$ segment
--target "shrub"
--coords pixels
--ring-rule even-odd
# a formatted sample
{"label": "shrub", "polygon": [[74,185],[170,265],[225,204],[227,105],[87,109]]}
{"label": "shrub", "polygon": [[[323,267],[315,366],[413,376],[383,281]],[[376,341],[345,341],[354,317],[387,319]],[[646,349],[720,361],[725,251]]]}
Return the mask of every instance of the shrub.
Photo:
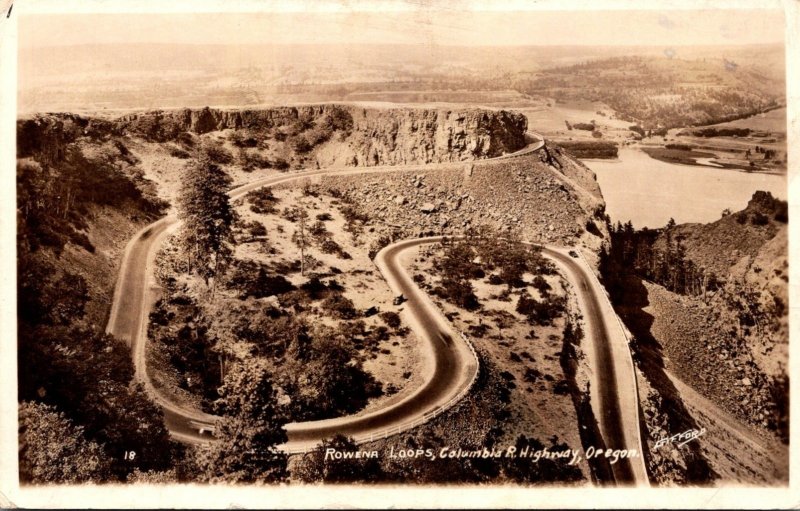
{"label": "shrub", "polygon": [[167,149],[170,156],[182,159],[188,159],[191,157],[190,153],[183,149],[172,145],[168,145]]}
{"label": "shrub", "polygon": [[272,163],[272,167],[278,170],[282,171],[288,169],[290,165],[289,164],[285,159],[281,158],[276,158]]}
{"label": "shrub", "polygon": [[328,232],[325,225],[322,221],[319,220],[309,226],[308,231],[312,236],[317,237],[321,237],[329,233]]}
{"label": "shrub", "polygon": [[356,311],[353,302],[340,293],[332,293],[323,300],[322,304],[323,309],[327,310],[335,317],[342,319],[352,319],[356,317]]}
{"label": "shrub", "polygon": [[388,326],[395,329],[401,326],[401,321],[400,316],[396,312],[390,311],[386,311],[379,314],[379,316],[386,324]]}
{"label": "shrub", "polygon": [[258,147],[259,141],[252,133],[245,132],[238,130],[234,130],[229,134],[228,139],[234,146],[243,148],[247,147],[249,148]]}
{"label": "shrub", "polygon": [[533,383],[543,374],[539,371],[531,368],[527,368],[523,377],[526,382]]}
{"label": "shrub", "polygon": [[530,323],[542,325],[548,325],[563,312],[564,305],[562,300],[558,299],[550,298],[540,302],[526,293],[520,296],[516,309],[517,312],[527,316]]}
{"label": "shrub", "polygon": [[274,295],[281,295],[297,289],[294,285],[281,275],[269,275],[264,266],[254,261],[247,261],[237,261],[229,272],[226,281],[226,286],[230,289],[236,289],[239,293],[239,298],[243,299],[250,297],[261,298]]}
{"label": "shrub", "polygon": [[602,233],[601,232],[593,220],[589,219],[586,223],[586,231],[596,236],[602,237]]}
{"label": "shrub", "polygon": [[779,201],[779,203],[775,209],[774,219],[778,222],[784,223],[788,223],[788,203],[785,201]]}
{"label": "shrub", "polygon": [[186,149],[193,148],[195,145],[195,140],[192,134],[187,132],[182,132],[177,136],[176,141],[182,146]]}
{"label": "shrub", "polygon": [[95,253],[95,248],[89,239],[86,234],[76,231],[72,231],[69,235],[69,241],[83,248],[91,253]]}
{"label": "shrub", "polygon": [[554,393],[560,395],[566,395],[570,393],[570,389],[568,381],[562,379],[557,382],[556,383],[553,388]]}
{"label": "shrub", "polygon": [[629,126],[629,130],[634,132],[637,133],[643,137],[645,136],[645,130],[641,127],[637,125],[636,125]]}
{"label": "shrub", "polygon": [[547,295],[552,288],[547,282],[541,275],[534,276],[534,278],[532,283],[533,287],[537,289],[542,295]]}
{"label": "shrub", "polygon": [[365,223],[369,221],[369,216],[359,211],[354,207],[350,205],[346,205],[341,208],[341,211],[345,219],[349,223],[360,222]]}
{"label": "shrub", "polygon": [[251,211],[258,214],[273,214],[277,211],[275,206],[280,200],[274,196],[271,188],[265,187],[249,192],[246,196],[246,200],[249,202]]}
{"label": "shrub", "polygon": [[294,141],[292,145],[295,152],[301,154],[309,152],[313,147],[309,140],[304,136],[298,136]]}
{"label": "shrub", "polygon": [[335,254],[339,255],[342,259],[348,259],[351,257],[344,252],[339,244],[333,240],[329,238],[324,238],[320,244],[320,249],[323,253],[328,254]]}
{"label": "shrub", "polygon": [[253,222],[248,223],[246,227],[248,233],[251,237],[255,238],[262,237],[267,235],[267,230],[265,226],[260,222],[256,221],[251,221]]}
{"label": "shrub", "polygon": [[259,153],[246,151],[245,149],[240,149],[238,156],[239,163],[245,171],[250,171],[254,169],[265,169],[273,167],[273,163]]}
{"label": "shrub", "polygon": [[205,143],[203,146],[203,150],[211,161],[218,164],[231,164],[234,160],[232,153],[226,149],[219,143]]}
{"label": "shrub", "polygon": [[467,310],[473,310],[478,308],[479,304],[472,285],[468,280],[444,277],[442,280],[442,286],[441,295],[452,303]]}

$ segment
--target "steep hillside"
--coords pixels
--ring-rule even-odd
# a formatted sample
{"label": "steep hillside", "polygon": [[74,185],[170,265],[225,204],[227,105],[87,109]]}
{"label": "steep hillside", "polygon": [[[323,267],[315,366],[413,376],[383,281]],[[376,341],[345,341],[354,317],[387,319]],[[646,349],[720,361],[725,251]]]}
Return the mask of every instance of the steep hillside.
{"label": "steep hillside", "polygon": [[419,236],[429,234],[458,234],[484,225],[500,231],[519,231],[525,239],[543,243],[574,244],[580,240],[594,250],[598,249],[605,230],[602,219],[603,203],[592,172],[559,151],[543,152],[510,159],[413,169],[384,175],[351,175],[327,176],[321,180],[323,187],[337,191],[353,202],[354,207],[390,226],[400,229],[407,236]]}
{"label": "steep hillside", "polygon": [[[645,417],[656,438],[703,426],[711,433],[686,459],[685,453],[673,453],[679,464],[653,449],[651,466],[661,482],[689,479],[706,483],[720,478],[752,483],[781,481],[787,477],[787,454],[788,430],[788,285],[787,204],[764,192],[756,192],[746,208],[708,224],[668,225],[665,229],[636,231],[629,225],[611,229],[611,251],[601,253],[601,270],[616,308],[635,338],[633,349],[645,379]],[[752,453],[742,447],[742,442],[752,446]]]}
{"label": "steep hillside", "polygon": [[[88,122],[71,116],[46,116],[20,123],[17,172],[18,358],[20,401],[37,401],[59,417],[53,420],[22,431],[20,440],[27,448],[21,455],[22,481],[55,483],[54,467],[72,475],[70,481],[123,481],[135,470],[163,470],[169,468],[174,453],[160,411],[133,382],[133,365],[126,343],[103,334],[122,251],[134,232],[160,215],[164,207],[136,167],[137,162],[120,141],[95,139],[85,136]],[[97,445],[94,460],[76,456],[66,462],[51,459],[70,449],[71,444]],[[125,460],[123,454],[134,450],[142,456],[134,462]],[[43,438],[54,439],[44,446]]]}

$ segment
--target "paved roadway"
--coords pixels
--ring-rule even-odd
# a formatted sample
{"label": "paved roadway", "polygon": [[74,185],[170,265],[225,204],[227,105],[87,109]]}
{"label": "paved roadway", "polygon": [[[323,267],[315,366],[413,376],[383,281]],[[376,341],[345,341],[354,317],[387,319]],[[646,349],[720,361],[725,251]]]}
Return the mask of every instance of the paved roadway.
{"label": "paved roadway", "polygon": [[[153,277],[153,266],[156,252],[165,238],[179,227],[179,220],[174,216],[167,216],[141,229],[129,242],[125,249],[106,331],[127,342],[131,348],[137,380],[142,382],[148,392],[164,410],[166,426],[174,437],[185,442],[201,442],[213,438],[210,431],[217,418],[190,407],[183,406],[170,400],[153,386],[147,374],[145,352],[149,312],[157,299],[160,291]],[[235,188],[229,194],[232,200],[239,198],[256,189],[324,175],[341,175],[416,170],[431,170],[435,165],[421,165],[332,168],[277,175],[255,181]],[[545,146],[545,138],[539,134],[531,133],[534,137],[526,147],[517,152],[501,156],[495,159],[513,158],[536,152]],[[424,338],[436,339],[440,332],[427,329],[425,322],[421,322],[416,333]],[[306,444],[308,436],[297,425],[287,425],[287,429],[293,428],[301,443]],[[372,430],[379,419],[373,418],[366,422],[359,422]],[[320,431],[329,431],[328,427],[318,425],[308,427]],[[415,414],[418,410],[403,409]],[[440,368],[447,367],[442,359]],[[390,415],[396,416],[398,412],[392,411]],[[436,379],[435,385],[442,384]]]}
{"label": "paved roadway", "polygon": [[610,466],[616,485],[649,485],[645,466],[639,429],[639,404],[634,371],[627,339],[613,309],[605,296],[605,290],[593,276],[592,271],[582,258],[574,258],[568,255],[565,249],[554,247],[545,247],[542,253],[561,267],[576,292],[586,328],[584,333],[590,342],[583,345],[583,350],[592,349],[592,375],[590,389],[593,410],[607,449],[636,450],[640,457],[621,460]]}
{"label": "paved roadway", "polygon": [[[424,341],[423,347],[432,362],[431,373],[416,391],[401,401],[368,414],[286,425],[289,442],[282,447],[291,453],[304,450],[337,433],[348,435],[363,441],[420,423],[426,414],[439,409],[468,387],[478,368],[477,362],[467,346],[426,294],[415,285],[399,262],[401,254],[422,244],[438,242],[442,237],[403,240],[386,247],[376,256],[376,264],[395,293],[403,295],[409,300],[403,304],[403,318]],[[164,411],[166,424],[174,438],[187,442],[204,442],[212,439],[211,431],[216,417],[171,401],[153,386],[146,372],[145,348],[148,315],[159,293],[152,271],[156,252],[162,243],[180,224],[175,216],[167,216],[140,230],[131,240],[125,250],[107,328],[108,332],[126,341],[132,348],[137,378]],[[605,291],[585,273],[590,270],[557,248],[548,247],[543,252],[564,269],[576,288],[595,352],[597,373],[592,390],[593,403],[606,445],[613,448],[641,448],[638,430],[638,401],[632,404],[630,396],[635,397],[635,387],[628,384],[630,375],[622,356],[629,351],[625,342],[623,351],[612,347],[619,344],[619,333],[610,333],[608,311],[599,295]],[[417,166],[322,169],[269,177],[236,188],[230,192],[232,201],[255,189],[328,174],[346,174],[431,169],[431,164]],[[647,483],[642,463],[622,461],[612,467],[617,483]],[[510,158],[538,151],[545,145],[544,138],[538,135],[538,140],[520,151],[498,158]]]}

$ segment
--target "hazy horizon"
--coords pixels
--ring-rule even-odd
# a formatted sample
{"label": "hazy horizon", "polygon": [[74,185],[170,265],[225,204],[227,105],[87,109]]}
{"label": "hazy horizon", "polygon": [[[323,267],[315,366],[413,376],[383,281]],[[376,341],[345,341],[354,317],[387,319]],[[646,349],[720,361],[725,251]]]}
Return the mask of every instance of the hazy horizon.
{"label": "hazy horizon", "polygon": [[776,9],[553,11],[492,12],[488,11],[436,11],[420,9],[416,11],[331,13],[327,12],[92,14],[23,14],[19,20],[19,49],[41,47],[128,43],[147,44],[276,45],[293,44],[390,44],[467,47],[582,46],[624,47],[780,44],[784,41],[784,12]]}

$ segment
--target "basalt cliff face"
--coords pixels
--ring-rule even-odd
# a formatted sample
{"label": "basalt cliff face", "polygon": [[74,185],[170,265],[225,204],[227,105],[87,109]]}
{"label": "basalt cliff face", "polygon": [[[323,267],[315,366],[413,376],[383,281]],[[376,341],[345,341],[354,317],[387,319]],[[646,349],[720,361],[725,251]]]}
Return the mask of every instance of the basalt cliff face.
{"label": "basalt cliff face", "polygon": [[[274,135],[285,140],[311,133],[306,138],[321,164],[368,166],[463,161],[498,156],[524,147],[527,119],[519,113],[486,110],[372,109],[338,105],[310,105],[295,107],[282,107],[259,110],[223,110],[206,108],[198,110],[155,111],[128,115],[115,120],[115,128],[121,132],[140,136],[153,141],[172,141],[182,132],[201,134],[224,130],[242,130],[250,133]],[[337,130],[337,136],[329,137],[325,130]]]}
{"label": "basalt cliff face", "polygon": [[523,115],[504,111],[484,111],[478,110],[456,111],[430,110],[362,110],[354,113],[354,128],[349,145],[353,153],[353,162],[359,165],[370,165],[459,161],[498,156],[524,147],[527,120]]}

